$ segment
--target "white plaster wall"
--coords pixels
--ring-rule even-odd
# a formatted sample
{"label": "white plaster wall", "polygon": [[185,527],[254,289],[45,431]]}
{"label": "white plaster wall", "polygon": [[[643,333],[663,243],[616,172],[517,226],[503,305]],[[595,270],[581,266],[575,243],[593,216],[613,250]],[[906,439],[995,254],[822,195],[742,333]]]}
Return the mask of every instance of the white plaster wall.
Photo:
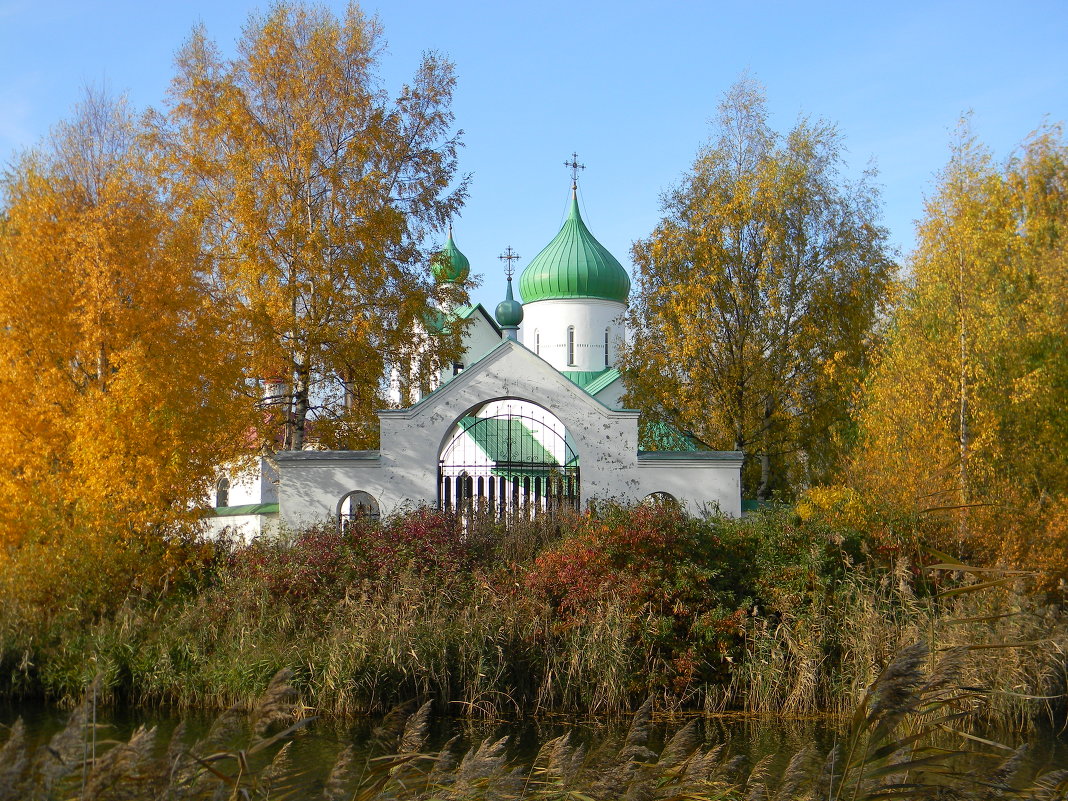
{"label": "white plaster wall", "polygon": [[[465,368],[471,365],[499,344],[503,339],[480,312],[476,310],[471,316],[471,321],[465,329],[462,340],[464,351],[464,355],[461,361]],[[453,377],[452,365],[450,363],[442,372],[439,383],[445,383]]]}
{"label": "white plaster wall", "polygon": [[259,537],[272,536],[278,532],[279,514],[265,515],[217,516],[206,519],[206,535],[216,540],[226,530],[245,544],[249,544],[253,540]]}
{"label": "white plaster wall", "polygon": [[634,480],[637,458],[637,412],[612,410],[595,400],[517,342],[505,340],[473,370],[463,372],[436,393],[410,409],[380,411],[382,448],[376,461],[363,454],[346,456],[344,452],[277,454],[281,475],[280,501],[284,524],[295,527],[334,516],[338,500],[350,490],[363,489],[378,498],[383,515],[395,511],[406,502],[437,504],[438,454],[456,421],[473,408],[491,400],[510,398],[527,400],[548,410],[564,423],[578,453],[581,472],[581,502],[593,497],[639,498]]}
{"label": "white plaster wall", "polygon": [[624,390],[624,386],[621,377],[617,379],[597,393],[595,397],[598,401],[611,408],[618,409],[624,408],[621,401]]}
{"label": "white plaster wall", "polygon": [[[524,318],[520,333],[520,340],[530,351],[535,351],[535,331],[541,335],[537,354],[558,370],[596,371],[605,369],[604,332],[607,327],[611,331],[607,366],[616,366],[619,348],[624,336],[623,315],[627,308],[625,304],[601,299],[557,299],[532,302],[524,305]],[[570,325],[575,327],[575,363],[568,365],[567,360],[567,330]]]}
{"label": "white plaster wall", "polygon": [[637,483],[636,492],[640,499],[656,492],[667,492],[676,498],[691,515],[697,516],[716,510],[733,517],[741,517],[740,471],[742,462],[740,458],[713,461],[697,460],[678,460],[646,462],[639,460],[636,472]]}
{"label": "white plaster wall", "polygon": [[405,498],[393,491],[376,452],[323,451],[309,452],[279,453],[277,457],[282,477],[280,485],[280,510],[282,526],[294,530],[335,518],[339,501],[350,492],[362,489],[375,497],[383,514],[398,510]]}
{"label": "white plaster wall", "polygon": [[[465,368],[475,362],[501,342],[501,336],[480,310],[476,308],[470,315],[461,341],[464,349],[460,362]],[[393,403],[400,404],[403,396],[401,373],[397,368],[393,368],[390,374],[388,396]],[[439,374],[431,380],[430,390],[433,391],[453,378],[453,367],[451,363],[444,366]],[[422,335],[422,330],[418,328],[418,333]]]}
{"label": "white plaster wall", "polygon": [[[270,461],[263,457],[258,457],[253,466],[232,473],[230,467],[224,467],[220,475],[226,475],[230,482],[227,506],[238,506],[252,504],[274,503],[278,501],[277,489],[278,473]],[[216,501],[217,483],[209,487],[208,505],[214,506]]]}

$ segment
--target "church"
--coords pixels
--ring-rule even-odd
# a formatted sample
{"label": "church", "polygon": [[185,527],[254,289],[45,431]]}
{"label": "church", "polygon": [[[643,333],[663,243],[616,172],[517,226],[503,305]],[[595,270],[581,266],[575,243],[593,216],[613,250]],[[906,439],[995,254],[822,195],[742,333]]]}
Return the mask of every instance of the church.
{"label": "church", "polygon": [[[581,509],[600,498],[632,503],[651,498],[676,501],[694,516],[715,511],[737,517],[741,512],[740,480],[742,453],[711,450],[664,425],[654,442],[639,442],[638,412],[621,407],[623,388],[617,361],[624,338],[630,279],[622,265],[588,230],[579,211],[577,185],[573,179],[569,213],[558,233],[522,271],[518,280],[521,303],[514,298],[511,248],[501,257],[508,263],[506,296],[491,315],[481,304],[437,311],[426,318],[429,331],[464,320],[463,358],[441,373],[433,390],[406,408],[380,410],[380,449],[373,451],[300,450],[280,452],[262,459],[258,469],[236,480],[220,479],[211,526],[216,532],[227,526],[247,539],[281,526],[292,530],[331,519],[341,525],[358,517],[377,517],[427,504],[461,514],[477,512],[505,519],[540,514],[564,507]],[[471,270],[451,232],[433,271],[438,282],[463,282]]]}

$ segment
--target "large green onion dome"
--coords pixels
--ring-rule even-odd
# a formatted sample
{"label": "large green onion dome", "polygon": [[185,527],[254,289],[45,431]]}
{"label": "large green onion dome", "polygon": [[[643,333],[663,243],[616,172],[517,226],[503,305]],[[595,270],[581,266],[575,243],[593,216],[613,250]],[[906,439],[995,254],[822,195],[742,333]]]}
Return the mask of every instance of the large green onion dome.
{"label": "large green onion dome", "polygon": [[627,303],[631,281],[620,262],[593,237],[580,216],[576,194],[573,190],[569,214],[558,234],[524,269],[520,278],[520,292],[525,303],[551,299],[584,298],[597,298]]}
{"label": "large green onion dome", "polygon": [[443,249],[437,254],[433,261],[432,270],[435,277],[440,283],[462,283],[467,279],[470,269],[469,259],[456,247],[453,238],[451,225],[448,238]]}

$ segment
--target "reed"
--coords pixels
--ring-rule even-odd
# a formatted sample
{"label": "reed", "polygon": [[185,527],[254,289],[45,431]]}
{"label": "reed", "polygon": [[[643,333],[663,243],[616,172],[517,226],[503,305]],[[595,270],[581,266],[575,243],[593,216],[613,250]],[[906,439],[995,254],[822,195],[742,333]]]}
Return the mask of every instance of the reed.
{"label": "reed", "polygon": [[0,784],[0,799],[311,799],[363,801],[453,799],[576,799],[689,799],[693,801],[824,799],[831,801],[907,798],[989,801],[996,799],[1062,799],[1068,796],[1068,771],[1043,771],[1027,758],[1027,744],[1011,749],[971,736],[959,728],[973,706],[984,703],[984,695],[961,684],[969,653],[963,648],[932,656],[926,643],[918,642],[899,650],[863,694],[839,740],[825,751],[809,743],[776,768],[766,759],[749,768],[723,743],[704,742],[696,719],[679,726],[658,748],[650,735],[655,704],[650,697],[634,714],[624,737],[606,740],[592,749],[567,735],[544,742],[530,760],[511,758],[507,738],[491,737],[461,749],[455,736],[438,749],[431,746],[432,702],[388,714],[360,752],[352,745],[341,748],[324,778],[317,780],[289,748],[312,719],[300,718],[287,672],[277,674],[250,710],[231,709],[221,715],[202,740],[186,744],[181,726],[162,749],[154,729],[139,728],[127,741],[98,740],[92,731],[95,753],[86,748],[88,698],[72,713],[67,727],[38,749],[28,745],[21,724],[14,725],[0,749],[4,782]]}
{"label": "reed", "polygon": [[963,681],[989,691],[989,703],[973,713],[1022,729],[1040,719],[1064,721],[1068,639],[1068,620],[1058,599],[1031,591],[1022,572],[970,567],[903,548],[881,557],[864,534],[801,521],[786,507],[740,521],[681,518],[668,510],[603,506],[597,515],[530,521],[506,527],[491,519],[464,524],[426,509],[343,535],[322,528],[243,548],[214,547],[183,581],[127,593],[110,611],[66,616],[19,602],[0,607],[0,692],[11,697],[34,695],[73,706],[98,674],[98,700],[222,709],[251,705],[275,673],[287,667],[300,704],[331,717],[381,713],[402,702],[434,699],[437,710],[486,717],[566,712],[624,715],[653,695],[663,709],[848,715],[898,648],[921,639],[936,649],[967,647],[971,655]]}

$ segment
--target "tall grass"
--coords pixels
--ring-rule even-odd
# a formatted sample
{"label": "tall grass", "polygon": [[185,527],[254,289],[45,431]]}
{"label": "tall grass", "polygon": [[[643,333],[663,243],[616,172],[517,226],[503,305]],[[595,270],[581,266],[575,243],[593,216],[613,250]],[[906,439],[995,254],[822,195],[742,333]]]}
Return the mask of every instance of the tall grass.
{"label": "tall grass", "polygon": [[625,734],[588,745],[566,735],[541,743],[534,757],[515,759],[505,737],[486,739],[463,749],[455,737],[441,746],[431,746],[431,702],[412,712],[394,710],[373,732],[369,742],[342,747],[325,773],[318,775],[289,749],[311,718],[301,718],[287,671],[274,676],[265,693],[247,712],[234,708],[222,714],[204,737],[190,743],[181,725],[164,744],[156,729],[139,728],[127,741],[98,740],[98,729],[87,729],[88,702],[75,709],[66,728],[39,749],[28,745],[21,722],[13,726],[0,750],[0,799],[307,799],[373,801],[416,799],[528,799],[532,801],[609,799],[688,800],[826,799],[830,801],[919,798],[988,801],[1014,799],[1062,799],[1068,797],[1068,770],[1043,771],[1029,756],[1026,744],[1013,749],[959,732],[959,721],[984,700],[981,694],[960,684],[967,651],[955,648],[933,658],[923,642],[900,649],[860,699],[842,733],[828,750],[809,743],[775,767],[770,755],[751,766],[726,743],[705,743],[696,719],[678,728],[659,745],[652,735],[654,701],[648,698],[634,715]]}
{"label": "tall grass", "polygon": [[341,534],[327,527],[241,548],[196,544],[155,584],[119,588],[110,609],[80,616],[24,603],[0,604],[0,690],[11,697],[34,695],[73,704],[97,674],[100,700],[219,709],[252,703],[268,679],[289,667],[303,706],[330,716],[383,712],[401,702],[433,699],[440,711],[489,717],[557,712],[625,714],[653,695],[662,708],[847,715],[901,646],[923,640],[936,650],[967,646],[972,651],[964,681],[991,694],[980,714],[1019,728],[1041,718],[1064,721],[1068,620],[1057,600],[1031,592],[1022,573],[975,572],[912,548],[880,551],[881,541],[848,527],[798,519],[790,509],[777,509],[742,521],[689,519],[668,508],[603,506],[597,514],[531,521],[507,527],[489,519],[465,525],[429,509]]}

